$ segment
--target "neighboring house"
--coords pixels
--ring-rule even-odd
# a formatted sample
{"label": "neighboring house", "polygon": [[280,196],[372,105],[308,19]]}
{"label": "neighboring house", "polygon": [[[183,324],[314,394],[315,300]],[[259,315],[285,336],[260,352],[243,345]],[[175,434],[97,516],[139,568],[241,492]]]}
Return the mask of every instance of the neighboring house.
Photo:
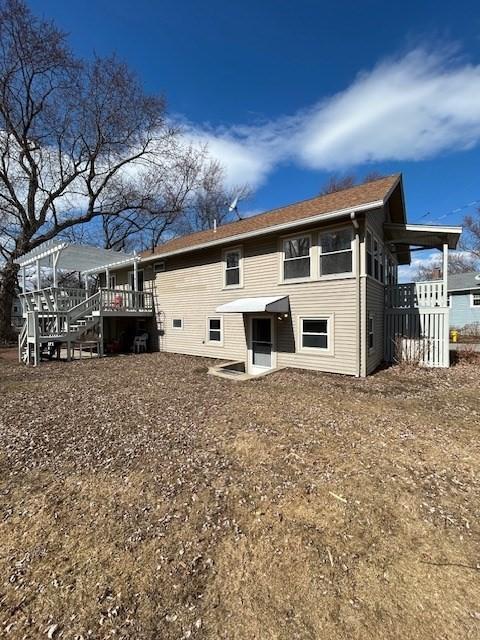
{"label": "neighboring house", "polygon": [[480,273],[474,272],[457,274],[448,276],[448,290],[450,310],[450,326],[456,328],[462,328],[467,325],[480,324]]}
{"label": "neighboring house", "polygon": [[20,331],[24,321],[23,317],[23,313],[21,301],[17,294],[15,296],[12,303],[12,311],[11,320],[12,326],[15,331]]}
{"label": "neighboring house", "polygon": [[[444,265],[450,249],[456,248],[461,228],[407,224],[401,175],[395,175],[304,201],[207,230],[172,239],[151,252],[130,256],[110,253],[53,241],[16,261],[23,270],[36,264],[38,273],[43,259],[61,267],[100,275],[100,291],[82,301],[82,292],[56,292],[56,300],[48,290],[30,293],[25,300],[31,322],[21,334],[20,351],[25,361],[31,361],[31,348],[35,350],[34,363],[40,362],[40,343],[67,342],[67,347],[81,336],[84,327],[98,328],[101,354],[109,345],[130,344],[133,336],[147,331],[151,349],[240,362],[249,374],[263,374],[280,367],[293,367],[358,376],[369,375],[385,360],[394,361],[399,347],[411,349],[421,344],[421,361],[428,366],[449,366],[448,337],[448,312],[446,282],[397,284],[398,265],[410,264],[410,247],[443,248]],[[63,315],[56,308],[61,302]]]}

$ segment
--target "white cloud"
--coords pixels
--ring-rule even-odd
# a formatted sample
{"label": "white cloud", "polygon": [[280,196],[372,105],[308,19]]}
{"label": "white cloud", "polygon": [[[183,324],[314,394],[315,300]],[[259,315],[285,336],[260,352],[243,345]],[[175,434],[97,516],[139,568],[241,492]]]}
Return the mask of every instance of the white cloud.
{"label": "white cloud", "polygon": [[234,126],[217,130],[189,125],[188,136],[207,143],[211,153],[223,163],[230,183],[248,182],[254,186],[261,185],[280,162],[287,162],[322,170],[344,170],[367,162],[421,160],[444,152],[471,148],[478,144],[480,137],[480,67],[459,61],[449,52],[432,53],[422,49],[416,49],[401,57],[383,61],[371,70],[361,72],[348,88],[296,114],[255,126]]}

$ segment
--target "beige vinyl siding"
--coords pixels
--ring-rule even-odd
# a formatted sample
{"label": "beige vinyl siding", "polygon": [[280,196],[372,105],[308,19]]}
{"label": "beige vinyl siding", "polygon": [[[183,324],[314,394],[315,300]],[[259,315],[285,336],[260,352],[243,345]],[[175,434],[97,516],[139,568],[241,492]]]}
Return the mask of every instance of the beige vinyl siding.
{"label": "beige vinyl siding", "polygon": [[[281,263],[279,250],[280,237],[272,236],[243,243],[243,287],[229,290],[223,287],[222,247],[167,259],[166,271],[155,275],[155,291],[157,314],[163,334],[160,340],[160,348],[166,351],[226,359],[247,359],[246,321],[242,314],[223,314],[223,346],[207,342],[207,317],[218,317],[214,310],[222,304],[244,297],[276,295],[289,295],[292,316],[281,319],[275,318],[277,365],[356,375],[356,317],[355,278],[345,278],[289,284],[280,284]],[[332,317],[334,354],[304,352],[299,349],[299,319],[301,317]],[[183,329],[172,329],[172,318],[183,318]]]}

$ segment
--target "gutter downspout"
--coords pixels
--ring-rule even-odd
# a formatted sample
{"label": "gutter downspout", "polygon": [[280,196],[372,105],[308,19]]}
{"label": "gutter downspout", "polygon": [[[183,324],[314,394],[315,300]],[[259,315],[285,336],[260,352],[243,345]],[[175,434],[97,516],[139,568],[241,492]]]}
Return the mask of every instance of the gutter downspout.
{"label": "gutter downspout", "polygon": [[361,288],[360,269],[361,265],[360,254],[360,241],[359,232],[360,226],[358,221],[356,218],[356,211],[352,211],[350,214],[350,218],[354,229],[355,237],[355,261],[356,297],[357,329],[356,327],[357,339],[356,366],[356,377],[361,377],[361,335],[361,322],[362,318],[361,307]]}

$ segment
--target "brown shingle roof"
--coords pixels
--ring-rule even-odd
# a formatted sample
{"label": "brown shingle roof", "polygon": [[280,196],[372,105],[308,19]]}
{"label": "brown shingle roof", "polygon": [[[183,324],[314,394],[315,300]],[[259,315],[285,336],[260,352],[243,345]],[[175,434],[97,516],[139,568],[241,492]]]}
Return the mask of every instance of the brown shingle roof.
{"label": "brown shingle roof", "polygon": [[156,247],[154,251],[146,251],[141,254],[142,258],[147,258],[196,247],[210,242],[223,240],[227,243],[229,238],[242,234],[265,229],[286,223],[303,220],[315,216],[384,200],[391,191],[399,179],[400,175],[396,174],[330,194],[319,196],[237,221],[219,226],[216,231],[210,230],[201,231],[178,237]]}

